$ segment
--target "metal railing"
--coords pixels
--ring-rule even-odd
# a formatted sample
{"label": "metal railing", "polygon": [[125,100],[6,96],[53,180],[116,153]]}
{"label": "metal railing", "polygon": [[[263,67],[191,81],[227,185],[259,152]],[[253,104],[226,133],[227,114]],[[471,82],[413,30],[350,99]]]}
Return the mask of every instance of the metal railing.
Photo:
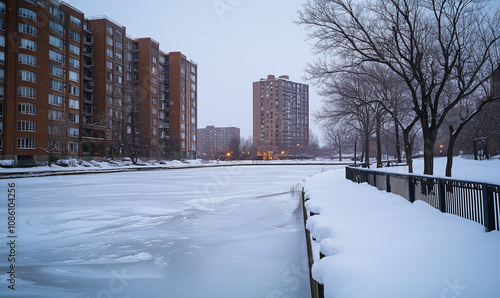
{"label": "metal railing", "polygon": [[479,223],[486,227],[487,231],[500,230],[500,185],[444,178],[439,178],[431,176],[389,173],[374,170],[350,167],[346,167],[346,179],[359,183],[365,182],[382,190],[394,193],[402,196],[412,203],[416,200],[422,200],[440,211],[456,215]]}

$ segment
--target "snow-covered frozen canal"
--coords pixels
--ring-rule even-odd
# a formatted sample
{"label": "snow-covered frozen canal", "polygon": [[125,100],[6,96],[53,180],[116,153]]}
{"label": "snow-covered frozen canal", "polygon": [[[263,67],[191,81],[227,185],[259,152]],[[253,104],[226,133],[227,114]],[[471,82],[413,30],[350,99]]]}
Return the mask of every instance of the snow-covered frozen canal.
{"label": "snow-covered frozen canal", "polygon": [[[4,195],[7,199],[7,183],[16,182],[17,241],[16,252],[17,283],[15,292],[7,288],[8,251],[6,233],[0,233],[0,263],[1,273],[0,296],[29,297],[304,297],[310,296],[305,238],[299,197],[290,191],[305,177],[333,167],[329,166],[243,166],[86,175],[80,175],[4,180]],[[7,202],[0,205],[0,222],[4,231],[7,225]]]}

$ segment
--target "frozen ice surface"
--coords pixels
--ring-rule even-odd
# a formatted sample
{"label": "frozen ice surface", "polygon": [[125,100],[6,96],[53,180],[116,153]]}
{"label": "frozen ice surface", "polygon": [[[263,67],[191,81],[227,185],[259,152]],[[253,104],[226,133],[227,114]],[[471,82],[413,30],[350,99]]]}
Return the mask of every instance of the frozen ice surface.
{"label": "frozen ice surface", "polygon": [[[290,190],[305,177],[333,166],[288,166],[244,166],[85,175],[60,176],[3,180],[16,183],[17,197],[17,279],[15,292],[7,289],[7,250],[5,245],[0,245],[0,296],[6,297],[306,297],[310,295],[303,221],[299,200]],[[0,223],[6,228],[6,203],[0,205]],[[6,233],[0,233],[0,242],[7,243]]]}

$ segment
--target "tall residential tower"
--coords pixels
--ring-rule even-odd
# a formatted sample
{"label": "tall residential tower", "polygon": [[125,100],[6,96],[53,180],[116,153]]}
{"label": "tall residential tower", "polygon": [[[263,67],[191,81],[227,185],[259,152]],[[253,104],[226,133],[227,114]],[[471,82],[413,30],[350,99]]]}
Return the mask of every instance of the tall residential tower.
{"label": "tall residential tower", "polygon": [[308,145],[309,135],[309,90],[308,85],[290,81],[288,76],[284,75],[277,78],[273,75],[268,75],[267,79],[260,79],[260,81],[253,83],[253,138],[254,144],[258,145],[262,154],[265,159],[272,158],[273,152],[292,154],[299,152]]}

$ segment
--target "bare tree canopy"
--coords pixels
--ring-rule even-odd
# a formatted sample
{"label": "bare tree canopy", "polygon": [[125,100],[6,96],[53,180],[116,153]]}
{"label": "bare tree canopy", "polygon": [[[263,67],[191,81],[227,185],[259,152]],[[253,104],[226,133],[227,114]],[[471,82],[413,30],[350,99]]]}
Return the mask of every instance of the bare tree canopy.
{"label": "bare tree canopy", "polygon": [[322,84],[335,79],[338,74],[352,72],[367,63],[382,64],[403,80],[411,97],[411,106],[420,123],[424,142],[424,174],[433,174],[434,148],[438,131],[452,109],[468,98],[474,97],[478,108],[483,108],[482,102],[492,100],[488,87],[491,75],[498,67],[499,56],[500,10],[489,1],[461,0],[377,0],[359,3],[351,0],[310,0],[299,13],[300,23],[307,26],[309,37],[315,42],[314,46],[317,53],[322,54],[321,58],[308,67],[309,78],[317,83]]}

